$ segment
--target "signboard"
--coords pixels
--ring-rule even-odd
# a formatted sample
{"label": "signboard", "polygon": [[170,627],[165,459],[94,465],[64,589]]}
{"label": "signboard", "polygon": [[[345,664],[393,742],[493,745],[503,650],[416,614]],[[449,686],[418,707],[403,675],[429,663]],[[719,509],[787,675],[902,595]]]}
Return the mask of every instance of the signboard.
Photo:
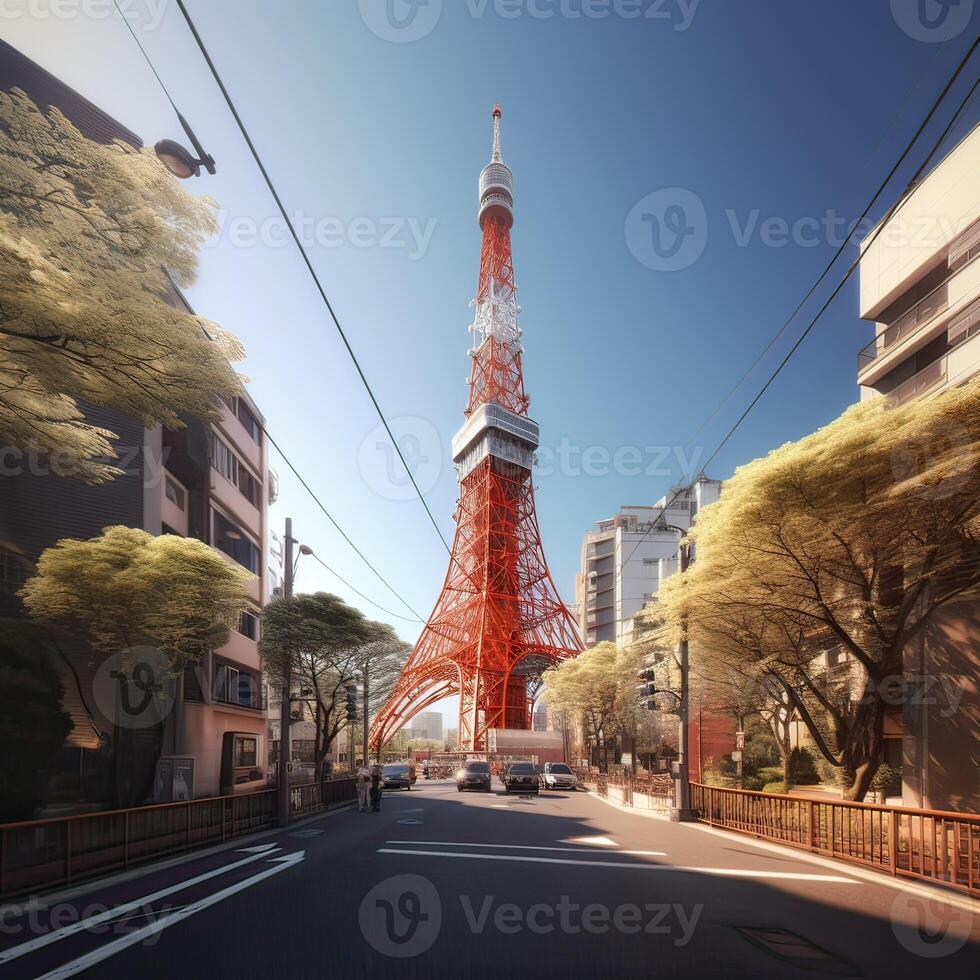
{"label": "signboard", "polygon": [[156,803],[174,802],[192,799],[194,790],[194,757],[183,757],[169,756],[158,760],[154,782],[153,798]]}
{"label": "signboard", "polygon": [[736,750],[743,750],[745,745],[745,731],[736,731],[735,735],[736,743]]}
{"label": "signboard", "polygon": [[633,766],[633,757],[632,753],[625,752],[621,754],[621,764],[624,766]]}
{"label": "signboard", "polygon": [[733,762],[742,762],[742,751],[737,750],[731,753],[731,757]]}

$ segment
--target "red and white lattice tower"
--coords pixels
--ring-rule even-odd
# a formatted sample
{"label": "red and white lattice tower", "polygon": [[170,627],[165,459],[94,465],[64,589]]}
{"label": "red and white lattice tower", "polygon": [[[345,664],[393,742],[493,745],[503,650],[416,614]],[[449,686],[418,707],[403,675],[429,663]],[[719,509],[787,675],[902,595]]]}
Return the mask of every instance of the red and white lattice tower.
{"label": "red and white lattice tower", "polygon": [[527,729],[542,670],[581,651],[581,640],[571,615],[558,596],[545,559],[536,517],[532,479],[533,454],[539,443],[539,426],[527,416],[529,400],[524,390],[518,308],[509,233],[513,222],[513,177],[500,152],[500,106],[494,106],[492,160],[479,176],[479,219],[483,240],[474,322],[469,329],[475,336],[466,420],[452,442],[460,487],[452,555],[442,592],[393,691],[372,724],[371,741],[374,748],[386,742],[417,713],[442,698],[459,695],[458,748],[468,750],[484,748],[486,731],[496,728]]}

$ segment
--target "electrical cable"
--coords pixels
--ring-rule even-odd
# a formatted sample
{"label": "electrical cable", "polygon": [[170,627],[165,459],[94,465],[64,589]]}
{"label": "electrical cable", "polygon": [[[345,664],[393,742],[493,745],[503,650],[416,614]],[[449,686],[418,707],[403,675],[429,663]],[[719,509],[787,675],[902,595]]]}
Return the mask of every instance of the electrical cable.
{"label": "electrical cable", "polygon": [[270,192],[337,331],[345,348],[419,499],[428,517],[447,552],[453,553],[418,485],[409,465],[347,336],[305,249],[295,227],[242,119],[199,33],[182,0],[177,0],[177,4],[199,48],[253,158]]}

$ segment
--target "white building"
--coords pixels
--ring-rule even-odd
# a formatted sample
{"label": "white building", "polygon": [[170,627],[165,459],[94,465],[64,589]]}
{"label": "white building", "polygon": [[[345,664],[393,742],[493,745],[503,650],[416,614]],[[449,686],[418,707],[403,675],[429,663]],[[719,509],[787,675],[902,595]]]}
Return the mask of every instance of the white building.
{"label": "white building", "polygon": [[675,487],[653,506],[623,506],[614,517],[597,522],[597,530],[587,532],[582,543],[581,568],[576,589],[580,628],[587,647],[606,640],[624,646],[632,635],[632,619],[657,593],[661,580],[673,571],[681,533],[689,528],[700,508],[718,500],[721,481],[702,479],[689,488]]}
{"label": "white building", "polygon": [[[876,323],[876,338],[858,354],[858,379],[862,401],[883,396],[899,403],[918,397],[929,397],[972,378],[980,367],[980,125],[956,145],[931,172],[910,189],[886,225],[866,236],[860,264],[860,316]],[[914,696],[885,718],[886,762],[902,767],[904,804],[938,809],[975,811],[978,807],[976,768],[969,746],[977,743],[980,709],[976,691],[980,621],[976,601],[964,600],[942,610],[938,620],[905,651],[906,685],[928,685],[933,691],[954,690],[961,696],[951,717],[952,699],[945,696]]]}

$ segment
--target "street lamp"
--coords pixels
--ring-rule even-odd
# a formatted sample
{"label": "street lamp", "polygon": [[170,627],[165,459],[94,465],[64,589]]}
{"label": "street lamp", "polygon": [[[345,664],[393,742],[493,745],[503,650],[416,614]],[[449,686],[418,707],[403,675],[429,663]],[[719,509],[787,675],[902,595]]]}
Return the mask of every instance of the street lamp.
{"label": "street lamp", "polygon": [[[280,826],[286,826],[289,821],[290,808],[289,795],[289,757],[291,718],[291,693],[292,665],[288,660],[284,664],[281,678],[279,755],[278,760],[278,813]],[[292,597],[295,573],[301,556],[314,554],[312,549],[299,543],[292,535],[292,518],[286,518],[285,523],[284,548],[284,575],[283,596],[286,600]],[[293,560],[293,545],[299,545],[297,558]]]}
{"label": "street lamp", "polygon": [[165,139],[158,141],[154,147],[156,155],[167,169],[175,176],[181,179],[187,179],[193,176],[199,176],[202,165],[210,175],[214,175],[216,171],[215,161],[211,155],[206,153],[193,131],[182,115],[177,113],[178,118],[187,136],[198,155],[196,158],[181,144],[173,140]]}

